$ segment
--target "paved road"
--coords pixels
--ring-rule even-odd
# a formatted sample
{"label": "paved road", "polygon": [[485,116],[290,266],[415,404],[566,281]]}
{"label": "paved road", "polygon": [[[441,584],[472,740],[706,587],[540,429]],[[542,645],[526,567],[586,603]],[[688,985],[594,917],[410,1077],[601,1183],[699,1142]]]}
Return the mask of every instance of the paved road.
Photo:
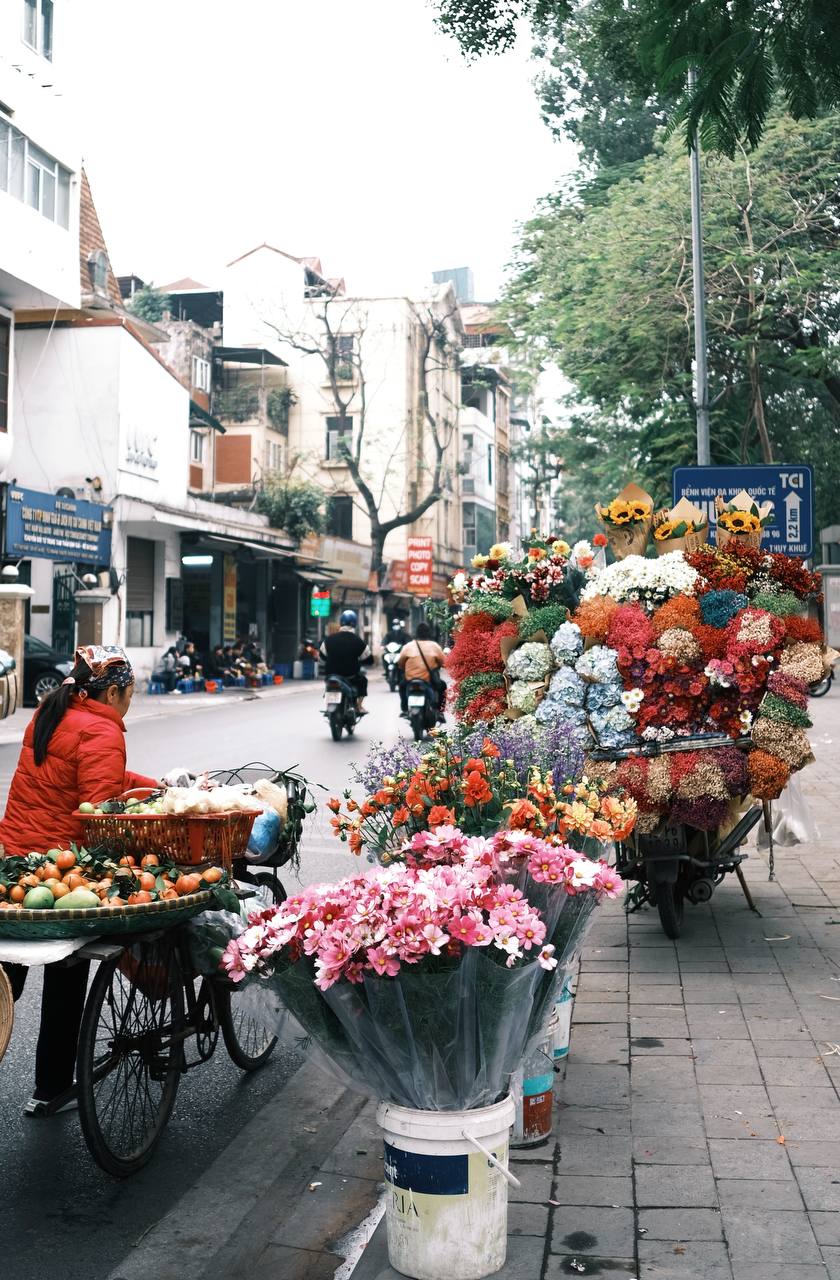
{"label": "paved road", "polygon": [[[182,1079],[175,1111],[156,1158],[146,1170],[123,1185],[113,1182],[90,1161],[74,1113],[45,1123],[22,1119],[21,1108],[30,1091],[41,982],[36,970],[17,1008],[14,1040],[0,1067],[0,1193],[4,1199],[0,1221],[15,1225],[4,1233],[2,1280],[38,1280],[57,1274],[68,1280],[101,1280],[126,1252],[173,1204],[286,1081],[300,1061],[292,1051],[276,1052],[268,1067],[251,1078],[241,1076],[222,1049],[208,1065]],[[397,700],[377,677],[372,683],[371,712],[353,740],[334,745],[319,711],[320,685],[303,685],[247,702],[202,704],[153,717],[138,716],[128,732],[129,764],[154,776],[179,763],[194,768],[224,768],[260,759],[280,767],[294,764],[333,793],[347,784],[350,763],[362,759],[373,740],[393,740],[400,732]],[[313,818],[304,851],[302,879],[335,879],[356,865],[343,846],[330,839],[326,813]],[[17,746],[0,746],[0,785],[3,803],[18,754]]]}

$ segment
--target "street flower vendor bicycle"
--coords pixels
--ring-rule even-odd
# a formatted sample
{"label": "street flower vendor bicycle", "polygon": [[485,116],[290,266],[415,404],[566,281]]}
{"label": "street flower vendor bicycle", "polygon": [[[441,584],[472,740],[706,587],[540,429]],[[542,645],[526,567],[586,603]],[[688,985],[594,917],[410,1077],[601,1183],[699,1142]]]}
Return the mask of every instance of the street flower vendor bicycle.
{"label": "street flower vendor bicycle", "polygon": [[[730,872],[736,875],[751,911],[756,909],[740,865],[748,856],[742,849],[743,843],[762,815],[762,805],[752,805],[728,830],[714,831],[697,829],[684,822],[663,821],[650,833],[640,833],[636,830],[625,840],[616,844],[616,869],[623,879],[636,882],[627,899],[627,911],[632,912],[649,903],[657,909],[664,933],[672,940],[681,934],[685,900],[697,904],[709,902],[715,889]],[[691,751],[737,750],[750,744],[748,738],[735,742],[727,736],[701,734],[659,743],[638,744],[622,749],[594,749],[592,760],[612,763],[645,760]]]}
{"label": "street flower vendor bicycle", "polygon": [[[66,965],[92,959],[99,964],[88,992],[79,1038],[75,1088],[82,1131],[91,1154],[102,1169],[118,1179],[132,1175],[149,1162],[172,1111],[182,1074],[210,1060],[221,1036],[231,1060],[243,1071],[256,1071],[271,1058],[277,1039],[249,1014],[236,988],[217,967],[226,940],[223,925],[217,939],[213,915],[206,916],[208,944],[197,946],[192,919],[221,897],[219,883],[179,898],[106,909],[101,906],[82,911],[2,912],[0,930],[0,959],[5,940],[14,939],[18,951],[34,938],[64,938]],[[285,892],[277,879],[277,868],[297,856],[304,817],[309,810],[308,789],[301,777],[254,765],[228,773],[229,780],[255,780],[255,774],[285,788],[288,799],[286,820],[267,867],[256,872],[245,861],[245,847],[232,850],[237,889],[220,905],[233,907],[236,900],[282,901]],[[10,987],[0,968],[0,1059],[5,1051],[12,1030],[13,1010]],[[47,1113],[65,1106],[71,1095],[65,1093],[46,1108]]]}

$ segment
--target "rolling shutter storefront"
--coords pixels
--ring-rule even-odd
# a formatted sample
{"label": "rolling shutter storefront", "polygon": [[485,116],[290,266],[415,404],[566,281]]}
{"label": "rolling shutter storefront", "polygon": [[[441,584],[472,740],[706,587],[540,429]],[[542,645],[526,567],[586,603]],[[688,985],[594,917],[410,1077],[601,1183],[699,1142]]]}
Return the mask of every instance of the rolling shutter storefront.
{"label": "rolling shutter storefront", "polygon": [[126,642],[129,647],[150,647],[153,643],[154,600],[155,592],[155,565],[156,543],[151,540],[129,537],[127,541],[126,608]]}

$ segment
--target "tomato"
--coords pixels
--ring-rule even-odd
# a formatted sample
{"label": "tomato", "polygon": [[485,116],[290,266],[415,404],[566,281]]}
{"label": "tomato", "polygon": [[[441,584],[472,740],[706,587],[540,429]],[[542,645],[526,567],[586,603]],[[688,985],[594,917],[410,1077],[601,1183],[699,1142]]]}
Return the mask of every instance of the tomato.
{"label": "tomato", "polygon": [[126,905],[125,900],[116,895],[113,897],[103,899],[102,905],[106,907],[119,907]]}
{"label": "tomato", "polygon": [[41,871],[43,880],[46,881],[54,879],[60,879],[61,875],[59,867],[54,862],[48,862],[43,865]]}
{"label": "tomato", "polygon": [[60,881],[56,881],[55,884],[50,886],[54,899],[59,899],[67,895],[70,891],[69,886]]}
{"label": "tomato", "polygon": [[132,867],[135,865],[135,860],[132,854],[119,858],[119,866]]}
{"label": "tomato", "polygon": [[174,888],[167,888],[159,894],[161,900],[168,900],[177,899],[179,895],[177,893]]}
{"label": "tomato", "polygon": [[148,854],[143,857],[140,864],[142,868],[160,867],[158,856],[155,854]]}
{"label": "tomato", "polygon": [[64,875],[63,880],[70,890],[83,887],[88,887],[85,878],[77,872],[69,872]]}
{"label": "tomato", "polygon": [[204,883],[211,884],[219,882],[223,877],[224,873],[220,867],[210,867],[202,873],[201,878]]}
{"label": "tomato", "polygon": [[10,898],[13,903],[21,903],[25,897],[26,889],[21,885],[15,885],[10,892]]}
{"label": "tomato", "polygon": [[145,890],[140,890],[128,896],[128,903],[131,905],[143,903],[148,903],[153,901],[151,893]]}
{"label": "tomato", "polygon": [[150,891],[155,888],[156,880],[154,875],[145,871],[140,873],[138,879],[141,889]]}
{"label": "tomato", "polygon": [[36,873],[31,873],[21,877],[19,880],[19,885],[29,888],[41,886],[41,879]]}
{"label": "tomato", "polygon": [[55,863],[59,870],[63,872],[68,870],[76,864],[76,854],[70,850],[63,850],[55,857]]}

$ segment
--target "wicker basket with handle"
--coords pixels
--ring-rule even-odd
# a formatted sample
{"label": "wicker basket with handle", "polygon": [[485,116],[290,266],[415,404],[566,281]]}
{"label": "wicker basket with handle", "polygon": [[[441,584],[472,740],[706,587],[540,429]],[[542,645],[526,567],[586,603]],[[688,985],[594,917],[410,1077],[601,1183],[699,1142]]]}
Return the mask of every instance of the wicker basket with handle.
{"label": "wicker basket with handle", "polygon": [[[208,814],[179,815],[122,813],[108,814],[92,814],[76,811],[75,816],[82,824],[85,843],[89,846],[107,844],[127,855],[139,856],[154,854],[182,865],[216,864],[230,873],[234,859],[244,855],[257,812],[236,811]],[[124,794],[120,799],[133,798],[144,799],[153,793],[139,789]]]}
{"label": "wicker basket with handle", "polygon": [[2,967],[0,967],[0,1060],[2,1060],[11,1038],[14,1019],[14,1000],[10,983]]}

